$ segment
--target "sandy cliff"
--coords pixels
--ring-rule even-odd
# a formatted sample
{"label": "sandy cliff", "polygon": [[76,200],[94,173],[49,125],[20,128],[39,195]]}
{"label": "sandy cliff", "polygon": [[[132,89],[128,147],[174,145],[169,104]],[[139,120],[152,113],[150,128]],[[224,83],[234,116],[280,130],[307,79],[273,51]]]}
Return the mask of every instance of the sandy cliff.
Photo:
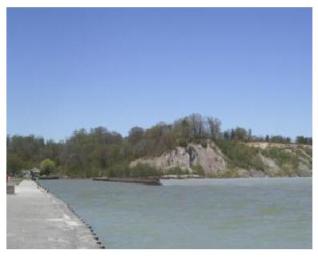
{"label": "sandy cliff", "polygon": [[[257,157],[262,165],[262,169],[250,168],[244,168],[234,165],[230,158],[223,154],[220,148],[214,142],[208,141],[206,148],[199,144],[190,144],[185,147],[178,147],[157,157],[140,158],[130,163],[131,167],[141,164],[147,164],[163,171],[168,174],[174,168],[181,168],[185,173],[194,174],[201,174],[208,177],[238,177],[291,176],[312,176],[312,167],[311,146],[290,144],[256,143],[247,143],[246,145],[257,150]],[[285,159],[282,161],[266,153],[272,153],[273,151],[281,156]]]}

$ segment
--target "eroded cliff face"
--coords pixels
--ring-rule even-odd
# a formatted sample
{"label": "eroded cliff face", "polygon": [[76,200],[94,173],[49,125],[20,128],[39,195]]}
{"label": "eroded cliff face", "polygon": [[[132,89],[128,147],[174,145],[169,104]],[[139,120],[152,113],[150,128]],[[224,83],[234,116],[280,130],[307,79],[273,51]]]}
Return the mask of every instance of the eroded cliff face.
{"label": "eroded cliff face", "polygon": [[130,166],[136,166],[138,163],[150,165],[167,172],[171,169],[178,167],[179,168],[190,173],[196,174],[202,172],[197,170],[199,170],[199,166],[203,169],[204,175],[209,176],[216,176],[222,174],[222,172],[226,170],[226,162],[221,151],[218,149],[214,143],[209,143],[206,148],[198,144],[190,144],[186,147],[177,147],[176,149],[169,152],[165,153],[158,157],[150,158],[142,158],[131,162]]}
{"label": "eroded cliff face", "polygon": [[[291,176],[312,176],[312,157],[308,154],[311,149],[311,146],[303,146],[290,144],[286,145],[282,144],[250,143],[246,144],[260,150],[258,156],[263,165],[263,170],[251,168],[246,169],[234,166],[229,158],[225,156],[215,143],[211,141],[208,141],[206,148],[199,144],[190,144],[186,147],[178,147],[157,157],[147,158],[140,158],[130,163],[131,168],[139,164],[146,164],[161,170],[167,174],[171,173],[172,169],[179,168],[185,172],[191,174],[200,174],[209,177],[238,177]],[[297,166],[291,166],[287,160],[283,165],[276,159],[264,154],[264,150],[272,150],[273,148],[281,153],[291,153],[296,161]]]}

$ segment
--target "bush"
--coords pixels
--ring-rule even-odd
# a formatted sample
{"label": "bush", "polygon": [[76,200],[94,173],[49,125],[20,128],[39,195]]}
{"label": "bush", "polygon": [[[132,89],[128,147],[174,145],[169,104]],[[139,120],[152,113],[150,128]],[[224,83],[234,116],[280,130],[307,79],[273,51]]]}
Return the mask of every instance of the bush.
{"label": "bush", "polygon": [[138,177],[155,176],[159,176],[162,174],[161,171],[153,167],[146,164],[142,164],[140,163],[133,167],[129,167],[128,164],[124,163],[125,164],[117,164],[111,167],[106,170],[106,175],[109,177]]}
{"label": "bush", "polygon": [[220,139],[216,141],[217,146],[221,149],[222,153],[226,155],[228,157],[230,164],[231,162],[233,166],[236,166],[242,168],[249,169],[253,168],[259,170],[264,171],[264,165],[261,159],[258,154],[259,154],[259,149],[255,148],[256,147],[251,147],[243,143],[236,141],[222,140]]}
{"label": "bush", "polygon": [[43,175],[48,175],[53,173],[56,172],[56,167],[55,162],[49,159],[46,159],[42,161],[40,165],[40,174]]}
{"label": "bush", "polygon": [[201,176],[205,176],[204,170],[201,165],[193,165],[192,168],[193,171],[197,174]]}
{"label": "bush", "polygon": [[130,170],[128,165],[126,164],[117,164],[112,166],[106,170],[106,175],[109,177],[125,177],[129,176],[129,170]]}
{"label": "bush", "polygon": [[140,163],[133,167],[129,168],[129,175],[133,177],[137,177],[154,176],[158,176],[162,175],[162,172],[154,167],[150,166],[146,164],[142,164]]}
{"label": "bush", "polygon": [[279,166],[287,168],[288,167],[295,169],[298,167],[298,160],[297,155],[291,152],[288,152],[278,148],[272,147],[273,148],[269,148],[262,151],[263,155],[268,157],[274,160],[278,163]]}
{"label": "bush", "polygon": [[166,172],[166,174],[177,175],[185,175],[189,174],[189,170],[185,169],[181,169],[180,167],[173,167],[169,169]]}
{"label": "bush", "polygon": [[224,171],[224,173],[220,176],[218,177],[224,178],[222,177],[231,178],[235,178],[240,177],[236,169],[226,169],[228,170]]}
{"label": "bush", "polygon": [[202,140],[201,142],[201,146],[205,148],[207,148],[207,144],[208,146],[207,141],[208,140]]}
{"label": "bush", "polygon": [[306,153],[308,155],[311,157],[312,157],[312,148],[303,148],[303,149]]}
{"label": "bush", "polygon": [[188,143],[186,139],[180,138],[179,138],[176,140],[177,146],[186,147],[187,147]]}

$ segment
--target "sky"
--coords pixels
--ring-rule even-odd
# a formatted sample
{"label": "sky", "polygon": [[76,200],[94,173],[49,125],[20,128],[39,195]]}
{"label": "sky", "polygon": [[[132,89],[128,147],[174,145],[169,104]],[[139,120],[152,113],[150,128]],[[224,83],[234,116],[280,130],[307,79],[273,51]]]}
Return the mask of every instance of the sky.
{"label": "sky", "polygon": [[148,128],[161,121],[170,123],[177,119],[193,113],[216,117],[222,121],[222,130],[239,126],[252,129],[254,135],[277,134],[292,137],[299,135],[312,136],[312,65],[311,8],[165,8],[161,9],[135,8],[120,9],[112,8],[9,8],[7,12],[7,133],[23,135],[33,134],[48,139],[61,140],[70,136],[75,129],[102,126],[125,135],[134,125]]}

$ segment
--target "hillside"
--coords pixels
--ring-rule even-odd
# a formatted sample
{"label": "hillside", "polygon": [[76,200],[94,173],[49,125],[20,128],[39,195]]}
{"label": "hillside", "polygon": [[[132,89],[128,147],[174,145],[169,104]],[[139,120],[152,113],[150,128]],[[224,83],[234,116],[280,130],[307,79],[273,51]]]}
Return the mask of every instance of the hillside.
{"label": "hillside", "polygon": [[62,141],[57,142],[32,135],[27,136],[7,135],[7,174],[19,176],[32,169],[40,169],[42,174],[57,174],[63,176],[85,178],[103,176],[116,177],[159,176],[163,174],[197,174],[210,177],[267,176],[311,176],[312,137],[298,136],[293,139],[280,135],[253,135],[252,130],[239,127],[226,130],[221,130],[221,121],[213,117],[204,117],[199,114],[193,114],[176,120],[170,124],[161,122],[147,129],[136,126],[130,129],[128,135],[124,137],[119,132],[111,131],[104,127],[97,127],[89,130],[83,129],[75,130],[71,136]]}
{"label": "hillside", "polygon": [[[262,142],[240,143],[232,143],[231,150],[227,150],[222,144],[217,144],[213,141],[209,141],[205,147],[200,144],[189,144],[185,147],[178,146],[173,150],[166,152],[159,156],[148,158],[140,158],[131,162],[129,167],[134,167],[139,164],[148,165],[161,171],[165,174],[196,174],[208,177],[262,177],[267,176],[271,177],[280,176],[312,176],[312,159],[311,155],[312,147],[307,145],[267,143]],[[243,162],[245,158],[251,160],[247,163],[240,163],[230,152],[236,148],[241,148],[241,153],[237,152],[235,155]]]}

